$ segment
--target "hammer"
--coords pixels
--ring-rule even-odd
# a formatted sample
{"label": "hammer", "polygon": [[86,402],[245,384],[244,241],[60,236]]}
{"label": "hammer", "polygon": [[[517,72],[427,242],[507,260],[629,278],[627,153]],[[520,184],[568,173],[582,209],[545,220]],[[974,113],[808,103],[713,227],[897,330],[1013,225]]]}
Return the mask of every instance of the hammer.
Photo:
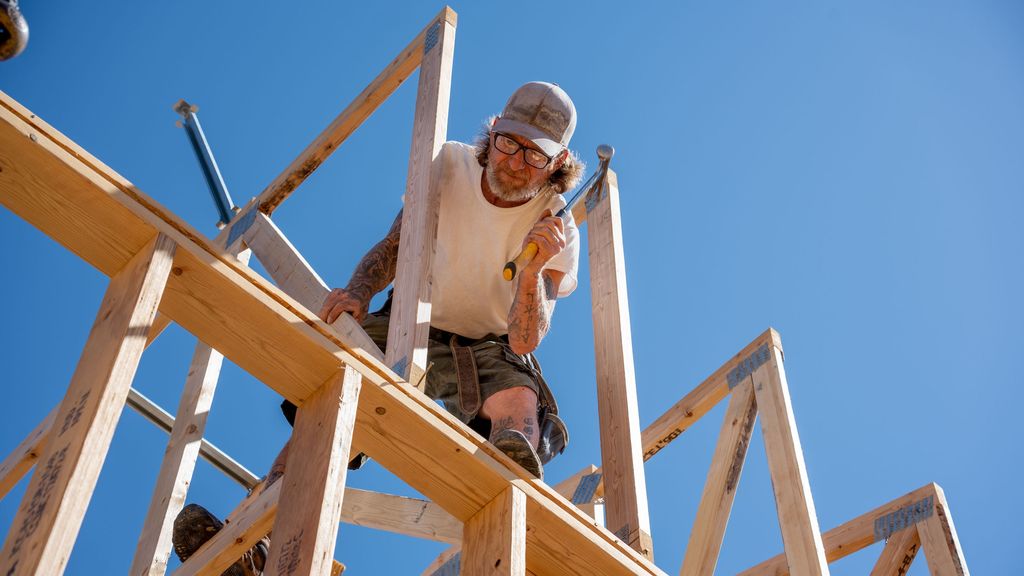
{"label": "hammer", "polygon": [[[565,221],[567,216],[571,214],[573,208],[595,188],[599,189],[604,183],[610,161],[614,153],[614,148],[606,144],[602,144],[597,147],[597,153],[600,163],[598,168],[579,189],[566,206],[558,211],[555,216]],[[514,279],[518,271],[530,263],[538,251],[538,247],[534,242],[530,242],[514,259],[506,264],[503,270],[503,276],[505,280],[510,281]]]}

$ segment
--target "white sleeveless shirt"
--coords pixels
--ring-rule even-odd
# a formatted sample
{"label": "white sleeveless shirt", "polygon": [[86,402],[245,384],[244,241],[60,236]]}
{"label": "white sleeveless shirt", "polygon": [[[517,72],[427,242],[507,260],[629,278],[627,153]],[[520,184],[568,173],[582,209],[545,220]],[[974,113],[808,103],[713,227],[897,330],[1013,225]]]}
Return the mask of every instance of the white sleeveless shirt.
{"label": "white sleeveless shirt", "polygon": [[[495,206],[486,200],[481,189],[482,167],[477,163],[474,147],[458,142],[446,142],[438,156],[442,171],[439,178],[440,207],[431,296],[432,305],[431,326],[476,339],[489,334],[503,335],[508,333],[508,314],[514,298],[516,282],[503,280],[503,266],[520,252],[524,238],[547,208],[555,212],[567,204],[561,195],[546,192],[517,207],[503,208]],[[558,289],[558,297],[568,296],[576,288],[579,250],[579,232],[570,214],[565,223],[566,248],[544,267],[566,273]]]}

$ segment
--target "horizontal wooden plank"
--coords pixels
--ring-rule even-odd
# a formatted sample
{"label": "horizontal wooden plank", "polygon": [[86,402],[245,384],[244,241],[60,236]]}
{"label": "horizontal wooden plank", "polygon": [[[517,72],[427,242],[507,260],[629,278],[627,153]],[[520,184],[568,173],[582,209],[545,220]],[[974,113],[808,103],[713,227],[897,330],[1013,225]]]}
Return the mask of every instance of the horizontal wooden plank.
{"label": "horizontal wooden plank", "polygon": [[460,543],[462,538],[463,524],[435,503],[420,499],[363,490],[349,487],[345,493],[342,511],[342,521],[365,527],[448,543]]}

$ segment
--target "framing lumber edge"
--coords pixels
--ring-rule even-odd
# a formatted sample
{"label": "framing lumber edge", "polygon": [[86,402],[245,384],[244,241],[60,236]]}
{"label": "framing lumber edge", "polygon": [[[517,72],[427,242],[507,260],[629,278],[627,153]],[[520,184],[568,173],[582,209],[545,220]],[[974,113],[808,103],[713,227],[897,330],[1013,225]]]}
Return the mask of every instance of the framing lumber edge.
{"label": "framing lumber edge", "polygon": [[[592,520],[541,482],[530,482],[510,460],[376,360],[354,350],[303,307],[219,248],[8,96],[0,92],[0,203],[108,275],[116,273],[144,244],[162,232],[178,245],[170,277],[160,308],[162,313],[223,353],[228,358],[298,406],[343,363],[362,372],[364,380],[353,450],[365,451],[463,523],[513,481],[520,478],[528,509],[527,568],[543,576],[558,568],[598,574],[664,573],[609,533],[592,525]],[[403,430],[402,436],[392,436],[394,430]],[[420,441],[410,446],[408,436]]]}
{"label": "framing lumber edge", "polygon": [[605,506],[606,522],[613,532],[646,557],[653,559],[653,548],[641,438],[630,320],[617,179],[615,172],[608,170],[607,177],[585,202],[589,221],[588,248],[590,271],[596,383],[601,453],[606,502]]}
{"label": "framing lumber edge", "polygon": [[781,350],[772,346],[759,349],[744,366],[749,368],[759,414],[762,436],[787,562],[794,572],[803,575],[829,575],[828,567],[803,453],[791,400]]}
{"label": "framing lumber edge", "polygon": [[431,279],[440,202],[440,193],[436,180],[439,176],[436,160],[447,137],[447,131],[456,29],[453,22],[437,21],[431,25],[423,46],[423,59],[421,63],[413,123],[412,137],[401,222],[401,235],[398,248],[390,318],[384,362],[403,378],[421,390],[425,389],[429,324],[431,317]]}

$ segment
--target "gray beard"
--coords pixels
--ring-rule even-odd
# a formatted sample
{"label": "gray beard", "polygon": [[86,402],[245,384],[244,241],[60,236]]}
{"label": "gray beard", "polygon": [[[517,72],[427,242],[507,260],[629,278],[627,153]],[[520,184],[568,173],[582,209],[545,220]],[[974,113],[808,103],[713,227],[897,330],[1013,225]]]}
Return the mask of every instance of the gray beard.
{"label": "gray beard", "polygon": [[540,192],[540,188],[514,187],[507,187],[499,181],[492,167],[487,165],[485,172],[488,184],[492,194],[502,200],[508,202],[524,202],[530,200]]}

